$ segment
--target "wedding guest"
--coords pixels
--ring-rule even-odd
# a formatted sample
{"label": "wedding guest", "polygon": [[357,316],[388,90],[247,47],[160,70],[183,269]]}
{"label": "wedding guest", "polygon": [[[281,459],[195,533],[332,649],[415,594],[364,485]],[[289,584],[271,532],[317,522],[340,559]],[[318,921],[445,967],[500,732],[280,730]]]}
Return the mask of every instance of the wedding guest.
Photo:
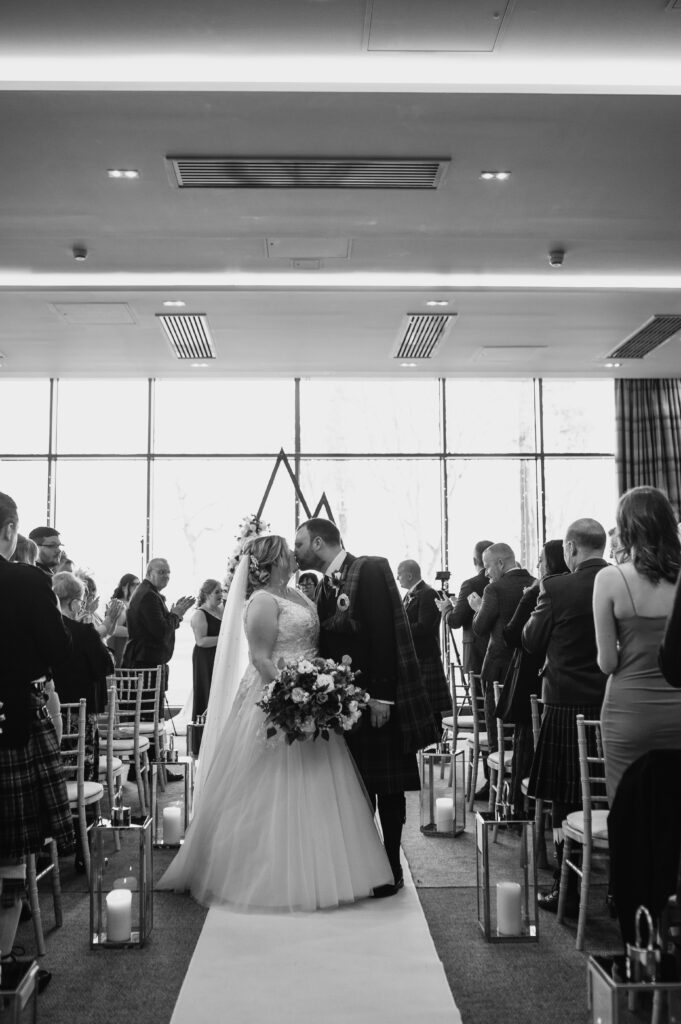
{"label": "wedding guest", "polygon": [[621,496],[617,510],[617,530],[627,557],[622,563],[603,570],[596,579],[593,600],[599,667],[609,675],[601,716],[608,801],[612,803],[625,768],[650,750],[681,748],[681,692],[676,692],[667,685],[658,665],[658,652],[674,602],[675,587],[681,565],[681,548],[672,507],[663,492],[654,487],[635,487]]}
{"label": "wedding guest", "polygon": [[81,569],[76,571],[75,575],[81,580],[84,586],[84,593],[80,621],[92,624],[101,638],[105,639],[113,634],[119,615],[124,609],[123,601],[114,598],[110,601],[105,611],[104,618],[99,614],[98,609],[100,600],[96,583],[91,575]]}
{"label": "wedding guest", "polygon": [[[113,672],[114,665],[112,657],[93,624],[79,619],[86,593],[83,581],[72,573],[62,572],[53,576],[53,589],[58,599],[65,626],[71,637],[72,649],[70,657],[61,661],[53,670],[54,681],[60,700],[64,703],[74,703],[85,697],[87,704],[85,743],[85,781],[98,781],[99,769],[99,737],[96,717],[104,711],[107,698],[106,678]],[[76,855],[76,871],[83,873],[85,868],[79,843]]]}
{"label": "wedding guest", "polygon": [[190,620],[190,624],[194,633],[195,643],[192,656],[193,676],[193,708],[192,717],[194,721],[207,710],[217,643],[222,619],[223,601],[222,585],[216,579],[207,579],[201,586],[197,599],[197,607]]}
{"label": "wedding guest", "polygon": [[75,570],[75,562],[63,551],[59,560],[59,561],[55,567],[55,573],[62,572],[68,572],[73,573]]}
{"label": "wedding guest", "polygon": [[476,635],[472,627],[474,612],[468,601],[469,594],[474,593],[481,597],[488,582],[482,559],[483,553],[493,542],[485,539],[476,543],[473,554],[473,563],[477,571],[476,575],[462,582],[458,595],[454,601],[450,596],[437,604],[447,624],[451,629],[462,629],[462,668],[464,673],[472,672],[480,676],[487,645],[486,639]]}
{"label": "wedding guest", "polygon": [[442,728],[442,716],[452,714],[452,698],[443,668],[440,645],[441,616],[437,604],[437,591],[423,581],[419,564],[414,559],[406,559],[398,565],[396,575],[400,587],[406,591],[403,602],[421,672],[422,682],[425,688],[434,714],[437,727]]}
{"label": "wedding guest", "polygon": [[63,777],[57,736],[45,704],[44,685],[51,668],[70,655],[70,643],[49,578],[33,567],[11,562],[16,546],[19,522],[16,503],[8,494],[0,493],[0,619],[3,627],[0,631],[0,701],[3,717],[0,743],[0,950],[9,951],[13,946],[25,884],[25,866],[22,859],[29,853],[40,854],[48,837],[55,839],[62,854],[72,850],[74,841],[69,804]]}
{"label": "wedding guest", "polygon": [[127,626],[127,610],[132,596],[140,583],[139,577],[133,573],[126,573],[121,578],[112,595],[111,601],[116,600],[121,602],[123,606],[115,624],[113,632],[107,640],[107,644],[113,655],[116,667],[121,665],[125,647],[129,638]]}
{"label": "wedding guest", "polygon": [[53,575],[60,560],[62,548],[59,531],[49,526],[40,526],[30,531],[29,538],[35,542],[38,547],[38,556],[35,565],[49,576]]}
{"label": "wedding guest", "polygon": [[[568,813],[581,809],[582,803],[576,725],[576,715],[583,714],[588,720],[599,717],[607,679],[598,666],[592,598],[596,576],[607,564],[603,557],[606,541],[605,529],[595,519],[583,518],[572,523],[567,529],[562,550],[570,573],[546,577],[542,582],[537,604],[523,631],[523,648],[544,662],[543,675],[544,714],[529,781],[529,794],[552,803],[552,818],[556,863],[552,889],[538,897],[538,906],[550,912],[557,913],[563,850],[562,824]],[[576,875],[569,872],[570,886],[566,901],[566,916],[576,917],[578,910]]]}
{"label": "wedding guest", "polygon": [[676,586],[674,601],[671,612],[667,621],[665,630],[658,654],[658,663],[664,677],[671,686],[681,688],[681,575]]}
{"label": "wedding guest", "polygon": [[316,573],[312,571],[307,571],[300,574],[297,585],[301,593],[314,603],[317,587],[321,577]]}
{"label": "wedding guest", "polygon": [[38,555],[38,546],[34,541],[22,535],[18,535],[16,548],[12,561],[31,565],[35,565]]}

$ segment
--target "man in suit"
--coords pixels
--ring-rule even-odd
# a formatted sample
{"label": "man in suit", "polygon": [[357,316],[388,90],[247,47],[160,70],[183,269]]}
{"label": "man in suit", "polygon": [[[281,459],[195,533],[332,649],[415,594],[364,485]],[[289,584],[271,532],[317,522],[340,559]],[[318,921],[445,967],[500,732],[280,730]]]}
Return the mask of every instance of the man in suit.
{"label": "man in suit", "polygon": [[38,546],[38,557],[35,563],[36,567],[40,569],[48,576],[53,576],[62,557],[62,547],[57,529],[47,526],[42,526],[33,529],[29,534],[29,539],[33,540]]}
{"label": "man in suit", "polygon": [[448,597],[438,604],[447,625],[452,629],[462,629],[462,668],[465,673],[472,672],[480,676],[487,645],[486,639],[477,636],[472,627],[474,612],[468,601],[469,594],[474,593],[481,597],[488,582],[482,558],[484,551],[494,542],[482,540],[475,544],[473,556],[473,563],[477,570],[476,575],[463,581],[455,601]]}
{"label": "man in suit", "polygon": [[[168,664],[174,652],[175,634],[185,613],[194,603],[194,597],[182,597],[168,610],[162,591],[167,587],[170,577],[170,567],[168,561],[162,558],[153,558],[148,564],[145,578],[132,595],[126,617],[129,639],[123,654],[122,666],[126,668],[152,668],[163,665],[163,678],[162,695],[167,688],[169,670]],[[165,772],[169,781],[178,781],[184,777],[180,773]]]}
{"label": "man in suit", "polygon": [[0,493],[0,677],[0,947],[5,952],[12,948],[21,907],[25,876],[25,864],[20,862],[21,855],[40,852],[48,835],[56,840],[62,853],[73,847],[73,832],[66,788],[62,778],[58,738],[46,704],[45,681],[53,666],[70,655],[71,645],[60,614],[49,576],[32,566],[12,561],[18,534],[18,510],[11,496]]}
{"label": "man in suit", "polygon": [[497,751],[496,725],[493,682],[502,683],[514,651],[508,647],[503,637],[503,630],[511,618],[525,589],[536,581],[527,570],[518,567],[513,549],[506,543],[496,543],[486,548],[482,557],[485,572],[489,582],[481,597],[476,593],[470,594],[468,600],[474,614],[472,625],[474,633],[481,638],[487,638],[487,647],[481,671],[481,677],[485,700],[485,710],[489,752]]}
{"label": "man in suit", "polygon": [[421,788],[415,751],[439,739],[430,704],[424,690],[409,629],[394,578],[386,559],[371,557],[355,558],[343,549],[338,528],[328,520],[315,518],[302,524],[295,535],[295,554],[300,569],[315,569],[325,573],[316,598],[321,625],[320,655],[339,661],[345,655],[351,656],[353,669],[361,672],[358,681],[372,697],[358,729],[345,736],[372,802],[378,807],[385,847],[395,881],[374,891],[374,896],[391,896],[404,886],[400,857],[400,840],[406,812],[405,791]]}
{"label": "man in suit", "polygon": [[[562,823],[567,814],[582,807],[575,718],[580,713],[590,720],[599,718],[607,679],[598,666],[592,600],[596,575],[607,563],[602,556],[607,542],[603,526],[593,519],[583,518],[568,526],[563,544],[564,557],[570,573],[543,578],[536,607],[523,630],[523,647],[545,661],[543,673],[544,717],[529,782],[529,794],[553,802],[552,813],[557,865],[552,891],[539,896],[539,906],[553,913],[557,911],[562,853]],[[567,914],[575,917],[578,907],[576,886],[567,895]],[[575,879],[574,873],[570,872],[571,884]]]}
{"label": "man in suit", "polygon": [[423,581],[419,564],[411,559],[406,559],[398,565],[396,576],[399,584],[406,592],[403,602],[421,672],[422,680],[430,701],[437,727],[441,729],[441,716],[452,714],[452,699],[443,667],[440,646],[441,615],[437,606],[437,591]]}

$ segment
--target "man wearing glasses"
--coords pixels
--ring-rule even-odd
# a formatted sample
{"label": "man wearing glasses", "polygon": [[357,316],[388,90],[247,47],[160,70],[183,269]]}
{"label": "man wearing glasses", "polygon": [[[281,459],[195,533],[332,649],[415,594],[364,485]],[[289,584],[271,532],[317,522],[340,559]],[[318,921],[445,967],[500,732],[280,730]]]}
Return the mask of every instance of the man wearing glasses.
{"label": "man wearing glasses", "polygon": [[39,551],[35,565],[49,576],[53,576],[61,556],[62,547],[57,529],[47,526],[40,526],[30,531],[29,538],[37,544]]}

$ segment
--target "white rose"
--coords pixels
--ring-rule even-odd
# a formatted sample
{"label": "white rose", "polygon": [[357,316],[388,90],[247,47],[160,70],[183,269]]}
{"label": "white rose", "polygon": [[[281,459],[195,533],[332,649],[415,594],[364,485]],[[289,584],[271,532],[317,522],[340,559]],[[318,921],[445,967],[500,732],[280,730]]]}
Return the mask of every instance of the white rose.
{"label": "white rose", "polygon": [[315,669],[311,662],[306,659],[301,659],[297,665],[297,669],[299,673],[303,675],[308,674],[314,674]]}
{"label": "white rose", "polygon": [[309,701],[309,696],[302,688],[298,687],[294,687],[291,693],[291,697],[294,702],[301,704],[305,703]]}
{"label": "white rose", "polygon": [[328,693],[334,689],[334,682],[333,677],[327,674],[320,674],[315,683],[315,689],[322,690]]}
{"label": "white rose", "polygon": [[356,715],[358,708],[358,702],[354,700],[349,702],[348,709],[349,713]]}

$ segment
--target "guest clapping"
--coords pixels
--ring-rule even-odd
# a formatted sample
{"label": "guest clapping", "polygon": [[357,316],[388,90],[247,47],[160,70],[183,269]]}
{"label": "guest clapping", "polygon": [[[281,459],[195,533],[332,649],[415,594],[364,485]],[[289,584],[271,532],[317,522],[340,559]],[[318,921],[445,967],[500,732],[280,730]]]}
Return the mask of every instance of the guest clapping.
{"label": "guest clapping", "polygon": [[222,617],[223,605],[222,585],[216,579],[208,579],[202,584],[197,599],[197,607],[190,621],[195,639],[195,644],[192,655],[193,675],[193,720],[205,713],[207,709],[216,650]]}
{"label": "guest clapping", "polygon": [[603,570],[597,577],[593,602],[600,669],[610,675],[601,714],[608,798],[611,803],[625,769],[647,751],[681,747],[681,695],[667,685],[658,667],[658,651],[674,601],[675,586],[681,564],[681,548],[672,507],[662,491],[651,487],[637,487],[626,492],[620,499],[617,511],[617,532],[627,557],[619,564]]}
{"label": "guest clapping", "polygon": [[123,655],[129,636],[127,625],[127,610],[132,596],[140,583],[139,577],[132,573],[126,573],[121,578],[112,595],[110,606],[113,601],[120,601],[123,606],[117,619],[112,634],[108,637],[107,645],[112,652],[116,666],[121,666]]}

